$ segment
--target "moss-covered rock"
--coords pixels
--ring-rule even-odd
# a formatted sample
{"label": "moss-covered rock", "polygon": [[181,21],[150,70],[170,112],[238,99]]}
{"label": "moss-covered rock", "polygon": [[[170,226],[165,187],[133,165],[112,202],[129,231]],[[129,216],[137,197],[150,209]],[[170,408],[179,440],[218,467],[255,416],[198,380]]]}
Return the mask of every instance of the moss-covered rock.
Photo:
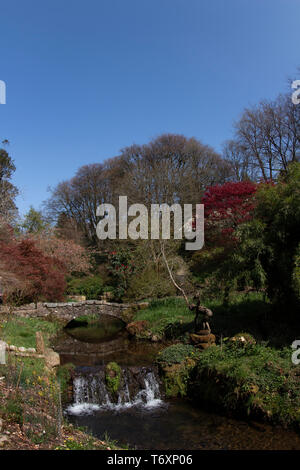
{"label": "moss-covered rock", "polygon": [[151,333],[148,331],[149,323],[147,320],[139,320],[141,321],[137,321],[129,323],[126,327],[126,329],[131,336],[134,336],[138,338],[146,338],[151,337]]}
{"label": "moss-covered rock", "polygon": [[108,390],[112,395],[113,397],[117,397],[116,396],[121,384],[121,381],[122,371],[119,365],[115,362],[111,362],[109,363],[108,363],[105,369],[105,377],[106,385]]}
{"label": "moss-covered rock", "polygon": [[167,398],[180,396],[183,397],[187,395],[187,389],[190,375],[196,364],[196,359],[199,353],[193,346],[180,343],[177,343],[165,349],[158,354],[157,361],[159,365],[161,374]]}
{"label": "moss-covered rock", "polygon": [[125,309],[121,312],[121,319],[127,324],[131,323],[133,320],[136,313],[138,309],[137,306],[133,305],[132,306]]}
{"label": "moss-covered rock", "polygon": [[174,364],[170,365],[166,364],[161,364],[160,368],[163,382],[164,383],[165,393],[167,398],[176,397],[184,397],[187,395],[187,391],[189,380],[191,370],[196,366],[196,361],[190,358],[178,364]]}
{"label": "moss-covered rock", "polygon": [[234,336],[229,339],[228,344],[229,347],[246,348],[254,346],[256,343],[256,341],[254,337],[248,333],[242,333],[244,332],[236,334]]}

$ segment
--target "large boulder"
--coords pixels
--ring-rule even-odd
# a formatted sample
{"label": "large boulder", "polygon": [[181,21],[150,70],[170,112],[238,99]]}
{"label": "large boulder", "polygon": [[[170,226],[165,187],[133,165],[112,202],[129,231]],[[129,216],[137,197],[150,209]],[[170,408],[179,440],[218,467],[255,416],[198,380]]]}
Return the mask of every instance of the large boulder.
{"label": "large boulder", "polygon": [[111,397],[113,401],[117,402],[117,395],[119,388],[120,390],[121,383],[122,371],[120,366],[115,362],[111,362],[106,365],[105,372],[105,380],[108,392],[109,392]]}
{"label": "large boulder", "polygon": [[253,346],[257,343],[254,337],[248,333],[238,333],[229,339],[229,341],[228,345],[232,347],[245,348]]}
{"label": "large boulder", "polygon": [[180,363],[171,364],[161,363],[160,366],[163,381],[165,389],[165,393],[167,398],[185,397],[187,395],[187,391],[190,375],[196,364],[195,360],[191,358],[187,358]]}
{"label": "large boulder", "polygon": [[60,365],[60,357],[58,353],[57,353],[53,350],[49,348],[48,347],[45,351],[45,362],[47,367],[52,368],[56,367]]}

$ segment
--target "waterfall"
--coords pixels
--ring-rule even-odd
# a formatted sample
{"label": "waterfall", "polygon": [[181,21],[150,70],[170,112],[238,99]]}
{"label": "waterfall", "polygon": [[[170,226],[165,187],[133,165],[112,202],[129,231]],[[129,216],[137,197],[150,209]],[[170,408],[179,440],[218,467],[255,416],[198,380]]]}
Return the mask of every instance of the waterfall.
{"label": "waterfall", "polygon": [[118,411],[127,409],[135,406],[149,409],[163,405],[159,383],[155,370],[146,367],[140,368],[128,368],[122,369],[122,378],[120,387],[117,396],[112,396],[106,386],[104,369],[103,368],[95,372],[80,373],[75,376],[73,380],[73,404],[68,407],[66,411],[70,414],[87,414],[99,410],[105,410]]}

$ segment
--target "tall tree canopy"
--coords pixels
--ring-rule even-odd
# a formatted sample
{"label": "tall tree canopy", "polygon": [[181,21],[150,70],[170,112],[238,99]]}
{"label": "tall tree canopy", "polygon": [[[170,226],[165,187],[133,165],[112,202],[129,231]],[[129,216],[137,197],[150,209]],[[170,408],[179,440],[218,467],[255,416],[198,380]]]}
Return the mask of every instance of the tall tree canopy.
{"label": "tall tree canopy", "polygon": [[96,212],[98,205],[105,202],[117,205],[119,195],[126,195],[129,203],[142,203],[148,206],[152,203],[200,203],[201,197],[206,187],[211,185],[228,181],[232,176],[232,165],[223,159],[210,147],[205,145],[193,138],[189,139],[181,135],[171,134],[164,134],[144,145],[134,145],[123,149],[120,155],[101,164],[94,164],[81,167],[73,178],[57,185],[47,203],[47,208],[50,215],[60,223],[64,219],[70,225],[70,220],[75,221],[77,226],[82,232],[89,243],[94,245],[98,243],[96,232],[97,219]]}
{"label": "tall tree canopy", "polygon": [[15,199],[18,194],[17,188],[11,183],[11,179],[14,172],[16,168],[13,161],[5,149],[0,149],[0,216],[4,221],[8,222],[12,222],[16,215],[17,209],[15,203]]}

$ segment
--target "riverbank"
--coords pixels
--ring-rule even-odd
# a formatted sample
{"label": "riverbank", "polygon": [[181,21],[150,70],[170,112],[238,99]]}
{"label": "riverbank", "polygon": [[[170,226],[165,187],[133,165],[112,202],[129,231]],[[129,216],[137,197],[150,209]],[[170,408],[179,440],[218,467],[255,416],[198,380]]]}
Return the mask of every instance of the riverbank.
{"label": "riverbank", "polygon": [[[47,367],[43,358],[34,357],[20,357],[7,353],[7,365],[0,365],[0,449],[13,450],[107,450],[120,448],[113,442],[100,440],[73,426],[64,419],[62,411],[62,402],[73,366],[66,366],[55,368]],[[9,344],[31,348],[35,347],[35,337],[36,331],[42,331],[46,347],[50,344],[51,340],[62,326],[57,323],[34,318],[2,317],[1,321],[0,338]]]}
{"label": "riverbank", "polygon": [[[149,338],[156,334],[162,341],[171,337],[176,344],[168,347],[159,353],[157,359],[164,381],[165,390],[167,397],[184,397],[190,399],[199,406],[209,406],[239,417],[251,417],[276,424],[299,426],[300,422],[300,368],[292,363],[292,352],[291,345],[295,338],[296,325],[286,323],[272,315],[272,306],[264,297],[262,293],[235,293],[226,307],[219,299],[202,301],[214,314],[211,325],[217,344],[201,352],[190,344],[190,333],[194,331],[193,318],[182,298],[171,298],[152,301],[147,309],[136,313],[135,322],[144,322],[145,327],[140,337],[147,337],[146,331],[150,331]],[[229,341],[238,335],[243,330],[243,337],[248,341]]]}
{"label": "riverbank", "polygon": [[[201,352],[192,346],[179,343],[163,350],[158,356],[158,360],[164,380],[166,392],[168,397],[182,396],[192,400],[197,406],[219,410],[233,416],[241,418],[249,418],[285,426],[294,426],[300,430],[300,367],[293,364],[291,360],[292,351],[288,348],[277,350],[268,346],[237,341],[228,341],[221,345],[213,346]],[[235,338],[243,338],[247,335],[239,335]]]}
{"label": "riverbank", "polygon": [[[129,322],[147,327],[137,329],[136,340],[128,340],[125,329],[126,342],[135,346],[131,358],[126,358],[126,365],[135,365],[140,354],[139,349],[148,346],[155,350],[167,400],[178,397],[194,404],[200,410],[216,410],[239,419],[263,421],[273,425],[300,427],[300,367],[292,364],[291,357],[292,351],[290,347],[276,348],[264,342],[264,327],[273,326],[272,322],[262,322],[269,305],[256,295],[238,295],[227,309],[216,300],[205,304],[215,308],[212,327],[217,339],[217,344],[202,352],[190,344],[190,334],[193,330],[193,316],[180,297],[152,301],[146,309],[135,311]],[[42,358],[17,358],[11,354],[7,366],[0,366],[2,394],[0,398],[0,416],[10,436],[2,433],[2,437],[19,436],[18,446],[37,446],[42,449],[47,448],[113,448],[113,444],[102,440],[103,434],[98,434],[98,440],[67,424],[63,418],[61,402],[69,392],[68,400],[72,400],[68,386],[72,377],[72,366],[64,361],[64,366],[48,370]],[[38,330],[42,332],[46,346],[51,346],[54,338],[62,327],[61,323],[37,318],[11,316],[2,318],[0,337],[9,344],[31,348],[35,347],[35,335]],[[98,355],[104,353],[106,362],[120,360],[117,353],[107,356],[90,335],[91,343],[83,343],[68,336],[73,353],[75,343],[79,346],[75,360],[86,367],[89,363],[85,356],[81,362],[78,355],[82,347],[95,350],[95,360],[99,365]],[[84,320],[84,341],[88,330],[94,326],[95,318],[78,318],[78,324]],[[246,333],[236,334],[243,324],[258,335],[254,337]],[[109,425],[111,415],[100,410],[101,420],[105,416]],[[9,445],[16,445],[15,440],[4,439],[5,449]],[[155,358],[148,351],[147,357],[152,365]],[[273,334],[272,339],[273,344],[280,339]],[[230,340],[232,332],[237,341]],[[128,423],[123,415],[125,429]],[[292,334],[289,330],[285,338]],[[126,357],[130,355],[128,347]],[[119,356],[125,359],[120,351]],[[241,336],[246,340],[239,340]],[[86,422],[93,419],[89,417]]]}

